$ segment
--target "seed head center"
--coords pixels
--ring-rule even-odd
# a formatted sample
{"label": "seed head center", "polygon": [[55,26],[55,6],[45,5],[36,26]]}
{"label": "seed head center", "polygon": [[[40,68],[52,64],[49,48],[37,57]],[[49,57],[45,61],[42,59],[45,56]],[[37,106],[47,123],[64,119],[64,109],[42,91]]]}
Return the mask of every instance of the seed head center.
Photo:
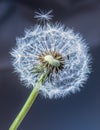
{"label": "seed head center", "polygon": [[41,53],[38,57],[39,62],[40,60],[41,65],[49,71],[49,74],[52,74],[53,72],[57,74],[59,71],[63,70],[64,66],[64,59],[61,54],[60,54],[57,52],[51,50],[51,51],[48,52],[48,51]]}
{"label": "seed head center", "polygon": [[60,61],[56,59],[51,55],[46,55],[44,58],[44,60],[50,64],[51,65],[55,67],[59,67],[60,65]]}

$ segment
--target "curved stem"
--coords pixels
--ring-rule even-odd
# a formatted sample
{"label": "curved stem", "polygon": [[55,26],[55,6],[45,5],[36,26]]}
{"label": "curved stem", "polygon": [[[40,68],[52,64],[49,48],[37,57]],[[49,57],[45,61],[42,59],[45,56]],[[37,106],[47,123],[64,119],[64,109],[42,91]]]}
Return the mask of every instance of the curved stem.
{"label": "curved stem", "polygon": [[30,109],[36,98],[39,92],[39,88],[42,84],[46,78],[47,76],[47,74],[45,73],[41,75],[41,76],[35,85],[33,89],[26,102],[21,110],[13,122],[9,129],[10,130],[17,130],[17,129],[26,115]]}

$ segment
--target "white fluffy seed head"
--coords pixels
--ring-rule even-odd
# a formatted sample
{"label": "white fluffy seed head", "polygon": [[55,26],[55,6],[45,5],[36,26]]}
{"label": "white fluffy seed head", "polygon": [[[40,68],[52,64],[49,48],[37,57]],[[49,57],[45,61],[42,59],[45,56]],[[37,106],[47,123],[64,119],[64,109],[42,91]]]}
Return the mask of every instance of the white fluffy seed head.
{"label": "white fluffy seed head", "polygon": [[[59,69],[56,74],[54,70],[51,72],[49,77],[48,77],[40,88],[40,92],[43,96],[51,98],[55,98],[62,97],[71,93],[76,93],[74,92],[79,91],[87,79],[90,72],[90,68],[91,58],[89,54],[88,53],[88,48],[86,43],[79,34],[74,33],[71,29],[67,28],[65,29],[64,25],[58,24],[51,24],[47,22],[45,25],[41,26],[42,25],[37,25],[29,30],[25,31],[25,36],[21,38],[17,38],[17,43],[16,47],[12,50],[11,54],[13,58],[13,65],[15,69],[15,71],[19,73],[21,81],[25,81],[24,82],[27,87],[31,86],[34,87],[34,85],[40,76],[43,71],[41,71],[41,63],[37,57],[45,52],[49,52],[53,50],[54,52],[58,52],[63,57],[64,61],[64,65],[62,70]],[[45,14],[47,15],[44,14],[49,20],[50,16],[49,18],[50,13]],[[42,19],[39,17],[43,15],[37,13],[36,17]],[[40,71],[38,72],[34,71],[40,67]]]}

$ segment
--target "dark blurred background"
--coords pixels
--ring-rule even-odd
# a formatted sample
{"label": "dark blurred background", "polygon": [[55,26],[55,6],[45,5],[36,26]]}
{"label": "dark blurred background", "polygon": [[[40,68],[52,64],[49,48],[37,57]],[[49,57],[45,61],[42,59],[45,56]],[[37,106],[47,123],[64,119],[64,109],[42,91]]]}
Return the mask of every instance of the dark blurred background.
{"label": "dark blurred background", "polygon": [[16,43],[16,37],[24,36],[24,29],[29,28],[35,24],[37,20],[34,20],[34,11],[37,11],[39,9],[47,10],[53,9],[54,16],[53,22],[58,21],[62,22],[67,26],[73,28],[76,32],[80,32],[84,37],[89,44],[92,57],[93,61],[92,68],[92,73],[89,78],[84,88],[79,93],[72,95],[68,96],[63,99],[53,100],[45,99],[39,95],[27,116],[21,125],[18,130],[100,130],[100,1],[98,0],[39,0],[1,0],[0,3],[0,130],[7,130],[25,102],[27,98],[31,91],[31,90],[24,87],[20,82],[17,75],[13,73],[13,69],[11,63],[11,57],[9,53],[12,47],[14,47]]}

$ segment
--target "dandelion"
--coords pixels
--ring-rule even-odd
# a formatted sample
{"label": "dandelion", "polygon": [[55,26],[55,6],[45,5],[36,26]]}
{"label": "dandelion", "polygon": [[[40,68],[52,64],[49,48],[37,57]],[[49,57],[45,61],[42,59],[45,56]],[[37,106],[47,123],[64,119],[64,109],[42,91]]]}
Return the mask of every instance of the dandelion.
{"label": "dandelion", "polygon": [[[88,53],[88,47],[86,43],[80,34],[75,34],[73,30],[68,28],[65,28],[65,26],[57,23],[55,24],[50,23],[49,21],[52,17],[51,12],[53,11],[50,11],[46,13],[42,12],[36,12],[35,18],[39,20],[45,20],[47,21],[43,24],[38,24],[34,27],[29,30],[25,30],[25,36],[21,38],[17,38],[17,44],[16,48],[12,50],[11,54],[13,58],[13,65],[15,69],[15,71],[19,73],[20,78],[25,84],[25,86],[29,87],[33,87],[33,90],[30,96],[31,100],[31,103],[30,108],[34,101],[38,93],[39,93],[45,97],[52,98],[58,98],[63,97],[71,93],[74,93],[80,90],[80,88],[84,86],[83,85],[87,79],[90,72],[90,65],[91,59],[89,54]],[[29,107],[27,110],[27,103],[24,108],[26,108],[27,113],[29,109]],[[19,123],[16,127],[17,128],[20,123],[24,117],[22,118],[21,118]],[[14,124],[12,128],[15,128]],[[18,124],[18,120],[19,116],[17,119]],[[31,98],[32,96],[33,94],[33,98]],[[11,130],[13,129],[8,129]]]}

